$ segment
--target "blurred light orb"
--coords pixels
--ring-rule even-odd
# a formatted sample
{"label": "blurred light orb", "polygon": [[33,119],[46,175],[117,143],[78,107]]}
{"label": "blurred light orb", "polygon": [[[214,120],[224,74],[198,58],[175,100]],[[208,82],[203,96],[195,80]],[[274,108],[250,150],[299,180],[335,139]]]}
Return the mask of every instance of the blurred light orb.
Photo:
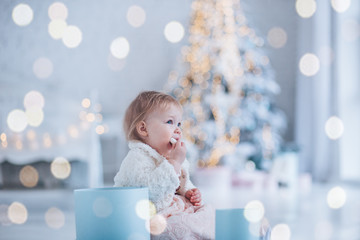
{"label": "blurred light orb", "polygon": [[27,93],[24,98],[24,105],[25,109],[31,108],[35,107],[43,109],[42,108],[44,107],[45,103],[44,97],[43,96],[40,92],[33,90]]}
{"label": "blurred light orb", "polygon": [[291,231],[288,225],[286,224],[276,224],[272,230],[271,235],[271,240],[290,240],[291,238]]}
{"label": "blurred light orb", "polygon": [[113,207],[112,204],[107,198],[103,197],[99,197],[97,198],[96,198],[93,204],[93,211],[96,216],[100,218],[105,218],[111,215],[113,211]]}
{"label": "blurred light orb", "polygon": [[142,26],[144,23],[146,19],[146,14],[143,8],[140,7],[136,5],[134,5],[130,7],[127,12],[127,20],[130,25],[136,28]]}
{"label": "blurred light orb", "polygon": [[68,134],[73,138],[78,138],[79,136],[79,131],[77,127],[73,125],[70,125],[68,128]]}
{"label": "blurred light orb", "polygon": [[147,227],[150,229],[146,229],[152,234],[155,235],[159,235],[164,232],[165,228],[166,230],[167,223],[166,219],[161,215],[157,214],[151,218],[150,221],[150,225],[145,227]]}
{"label": "blurred light orb", "polygon": [[81,103],[82,107],[87,108],[89,108],[91,106],[91,102],[89,98],[84,98]]}
{"label": "blurred light orb", "polygon": [[126,38],[122,37],[118,37],[112,41],[110,47],[110,51],[113,56],[118,59],[122,59],[128,56],[130,50],[130,46],[128,41]]}
{"label": "blurred light orb", "polygon": [[273,27],[275,28],[271,28],[268,33],[267,38],[270,45],[275,48],[280,48],[284,46],[286,44],[287,40],[287,35],[284,29],[283,29],[279,27]]}
{"label": "blurred light orb", "polygon": [[27,117],[24,111],[19,109],[14,109],[8,114],[7,121],[8,127],[14,132],[21,132],[28,126]]}
{"label": "blurred light orb", "polygon": [[331,0],[331,5],[333,9],[337,12],[342,13],[346,11],[350,6],[351,4],[351,0]]}
{"label": "blurred light orb", "polygon": [[52,141],[49,133],[45,133],[43,136],[43,143],[44,147],[49,148],[52,146]]}
{"label": "blurred light orb", "polygon": [[12,223],[17,224],[22,224],[26,222],[28,217],[28,212],[26,208],[22,203],[18,202],[14,202],[9,206],[8,211],[8,217]]}
{"label": "blurred light orb", "polygon": [[305,53],[301,58],[299,64],[299,68],[301,73],[306,76],[314,76],[319,71],[320,67],[320,63],[319,59],[316,55],[309,53]]}
{"label": "blurred light orb", "polygon": [[50,35],[52,38],[57,40],[62,38],[65,30],[67,27],[67,22],[61,19],[55,19],[50,22],[48,26],[48,31]]}
{"label": "blurred light orb", "polygon": [[0,140],[4,142],[7,141],[7,137],[5,133],[1,133],[0,138]]}
{"label": "blurred light orb", "polygon": [[259,222],[264,217],[265,211],[264,205],[258,200],[253,200],[246,204],[245,208],[244,209],[244,216],[247,220],[248,221],[252,223]]}
{"label": "blurred light orb", "polygon": [[335,116],[331,116],[326,122],[325,125],[325,132],[328,137],[333,140],[335,140],[339,138],[343,135],[344,131],[344,125],[341,119]]}
{"label": "blurred light orb", "polygon": [[63,212],[59,209],[55,207],[52,207],[48,209],[45,214],[45,221],[47,225],[51,228],[55,229],[59,229],[63,227],[65,223],[65,216]]}
{"label": "blurred light orb", "polygon": [[327,197],[327,202],[329,207],[334,209],[338,209],[344,206],[347,197],[344,189],[340,187],[334,187],[328,192]]}
{"label": "blurred light orb", "polygon": [[15,143],[15,147],[17,150],[21,150],[23,148],[23,144],[21,140],[16,140]]}
{"label": "blurred light orb", "polygon": [[29,141],[34,141],[36,137],[36,132],[32,129],[31,129],[27,131],[26,136]]}
{"label": "blurred light orb", "polygon": [[70,48],[74,48],[78,47],[82,40],[82,33],[80,29],[76,26],[70,25],[68,26],[67,26],[63,33],[63,35],[62,40],[66,47]]}
{"label": "blurred light orb", "polygon": [[246,160],[245,166],[245,170],[251,172],[255,171],[256,167],[255,163],[253,161],[249,160],[247,162]]}
{"label": "blurred light orb", "polygon": [[60,179],[64,179],[68,178],[71,172],[71,166],[69,162],[66,158],[62,157],[57,157],[52,161],[50,169],[51,169],[51,172],[55,178]]}
{"label": "blurred light orb", "polygon": [[87,121],[90,122],[94,122],[95,120],[95,114],[93,113],[87,113],[86,118]]}
{"label": "blurred light orb", "polygon": [[25,112],[27,119],[28,125],[31,126],[36,127],[40,126],[44,119],[44,114],[42,109],[37,107],[30,107],[32,108],[27,108]]}
{"label": "blurred light orb", "polygon": [[121,71],[125,66],[125,62],[126,63],[125,59],[119,59],[115,57],[111,54],[109,54],[108,59],[108,65],[111,70],[115,72]]}
{"label": "blurred light orb", "polygon": [[39,175],[37,169],[29,165],[26,165],[21,169],[19,177],[20,178],[20,182],[26,187],[31,188],[36,186],[38,182],[39,178]]}
{"label": "blurred light orb", "polygon": [[16,25],[17,24],[19,26],[26,26],[30,24],[32,22],[33,18],[33,11],[31,7],[29,5],[25,4],[19,4],[15,6],[12,12],[12,18]]}
{"label": "blurred light orb", "polygon": [[145,220],[149,220],[151,218],[156,215],[156,209],[155,204],[148,200],[143,199],[145,200],[140,200],[136,203],[135,210],[138,217]]}
{"label": "blurred light orb", "polygon": [[33,71],[36,77],[40,79],[45,79],[49,77],[50,77],[53,72],[53,64],[48,58],[42,57],[36,60],[33,65]]}
{"label": "blurred light orb", "polygon": [[95,130],[97,134],[101,135],[105,133],[105,129],[104,126],[100,125],[98,125]]}
{"label": "blurred light orb", "polygon": [[296,3],[296,11],[300,17],[305,18],[310,18],[316,11],[317,6],[315,1],[313,0],[297,0]]}
{"label": "blurred light orb", "polygon": [[185,32],[184,28],[181,23],[180,23],[176,21],[171,21],[165,26],[164,33],[165,37],[169,42],[174,43],[181,41],[184,36]]}
{"label": "blurred light orb", "polygon": [[60,2],[56,2],[52,4],[51,4],[49,8],[48,9],[48,15],[51,20],[61,20],[65,21],[67,19],[68,15],[68,10],[66,6],[62,3]]}

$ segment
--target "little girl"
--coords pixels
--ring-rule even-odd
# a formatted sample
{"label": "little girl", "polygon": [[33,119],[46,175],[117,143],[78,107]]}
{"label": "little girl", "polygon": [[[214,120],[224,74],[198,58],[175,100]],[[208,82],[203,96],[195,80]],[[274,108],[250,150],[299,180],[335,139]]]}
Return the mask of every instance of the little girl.
{"label": "little girl", "polygon": [[[182,139],[181,123],[182,119],[182,106],[172,97],[163,93],[152,91],[148,91],[139,94],[127,109],[124,120],[124,127],[130,150],[122,163],[119,171],[114,178],[115,187],[148,187],[150,200],[154,203],[157,213],[150,224],[152,239],[214,239],[215,233],[215,211],[209,206],[202,203],[201,193],[191,182],[189,176],[189,163],[186,159],[186,147]],[[159,221],[159,216],[164,221]],[[163,228],[160,223],[165,223]]]}

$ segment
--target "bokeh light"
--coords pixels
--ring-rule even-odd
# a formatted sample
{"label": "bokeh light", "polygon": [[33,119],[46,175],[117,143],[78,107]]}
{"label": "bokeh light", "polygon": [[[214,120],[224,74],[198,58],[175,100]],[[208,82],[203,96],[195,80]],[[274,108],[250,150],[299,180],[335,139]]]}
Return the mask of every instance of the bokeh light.
{"label": "bokeh light", "polygon": [[63,36],[64,32],[67,27],[67,25],[66,21],[59,19],[55,19],[50,22],[48,26],[48,31],[50,35],[53,39],[61,39]]}
{"label": "bokeh light", "polygon": [[68,15],[68,10],[66,6],[62,3],[60,2],[56,2],[52,4],[51,4],[48,9],[48,15],[51,20],[61,20],[65,21],[67,19]]}
{"label": "bokeh light", "polygon": [[65,223],[65,216],[63,212],[59,209],[55,207],[52,207],[48,209],[45,214],[45,221],[47,225],[51,228],[55,229],[59,229],[63,227]]}
{"label": "bokeh light", "polygon": [[122,59],[128,56],[130,50],[130,46],[128,41],[126,38],[122,37],[118,37],[111,42],[110,49],[111,54],[116,58],[121,59]]}
{"label": "bokeh light", "polygon": [[70,25],[64,30],[62,40],[66,47],[70,48],[74,48],[78,47],[82,40],[82,33],[80,29],[76,26]]}
{"label": "bokeh light", "polygon": [[7,118],[7,122],[9,129],[15,132],[21,132],[28,126],[27,117],[24,111],[19,109],[14,109],[9,113]]}
{"label": "bokeh light", "polygon": [[95,130],[97,134],[99,134],[100,135],[105,133],[105,129],[104,126],[100,125],[96,126]]}
{"label": "bokeh light", "polygon": [[279,27],[273,27],[275,28],[271,28],[268,33],[267,38],[270,45],[275,48],[280,48],[284,46],[286,44],[287,40],[287,35],[284,29],[283,29]]}
{"label": "bokeh light", "polygon": [[25,95],[24,100],[24,105],[25,109],[26,109],[34,107],[43,108],[45,104],[45,101],[43,96],[40,92],[36,91],[30,91]]}
{"label": "bokeh light", "polygon": [[30,24],[32,22],[33,18],[33,11],[31,7],[29,5],[25,4],[17,4],[19,5],[15,6],[12,12],[12,18],[16,25],[17,24],[19,26],[26,26]]}
{"label": "bokeh light", "polygon": [[26,222],[28,218],[28,212],[26,208],[22,203],[18,202],[14,202],[9,206],[8,211],[8,217],[12,223],[17,224],[22,224]]}
{"label": "bokeh light", "polygon": [[91,102],[89,98],[84,98],[81,103],[82,107],[87,108],[89,108],[91,106]]}
{"label": "bokeh light", "polygon": [[143,25],[146,19],[146,14],[143,8],[142,8],[138,6],[134,5],[130,7],[127,12],[127,20],[131,26],[135,27],[139,27]]}
{"label": "bokeh light", "polygon": [[28,125],[35,127],[36,127],[40,126],[44,119],[44,114],[41,108],[35,107],[30,107],[32,108],[27,108],[25,112],[27,119]]}
{"label": "bokeh light", "polygon": [[97,198],[96,198],[93,204],[93,211],[96,216],[100,218],[105,218],[111,215],[113,211],[113,207],[112,204],[107,198],[103,197],[99,197]]}
{"label": "bokeh light", "polygon": [[69,162],[66,158],[62,157],[58,157],[54,159],[51,164],[51,172],[55,178],[61,179],[65,179],[70,176],[71,170],[71,166]]}
{"label": "bokeh light", "polygon": [[246,205],[244,209],[244,217],[250,222],[259,222],[264,217],[265,211],[264,205],[258,200],[253,200],[246,204]]}
{"label": "bokeh light", "polygon": [[301,58],[299,64],[299,68],[301,73],[306,76],[314,76],[319,71],[320,67],[320,62],[317,56],[313,54],[309,53],[305,53]]}
{"label": "bokeh light", "polygon": [[29,141],[34,141],[36,137],[36,132],[32,129],[31,129],[27,131],[26,136]]}
{"label": "bokeh light", "polygon": [[38,182],[39,178],[39,175],[37,169],[29,165],[25,165],[21,170],[19,176],[20,182],[26,187],[31,188],[36,186]]}
{"label": "bokeh light", "polygon": [[87,121],[90,122],[94,122],[95,120],[95,114],[93,113],[87,113],[86,118]]}
{"label": "bokeh light", "polygon": [[164,33],[165,37],[169,42],[174,43],[181,41],[184,36],[185,32],[184,28],[181,23],[180,23],[176,21],[171,21],[165,26]]}
{"label": "bokeh light", "polygon": [[158,235],[164,232],[166,228],[167,224],[167,222],[165,218],[161,215],[157,214],[151,218],[150,221],[150,225],[148,226],[147,227],[151,228],[147,230],[154,235]]}
{"label": "bokeh light", "polygon": [[68,134],[73,138],[78,138],[79,136],[79,129],[74,125],[70,125],[68,128]]}
{"label": "bokeh light", "polygon": [[350,6],[351,4],[351,0],[331,0],[331,5],[333,9],[337,12],[342,13],[346,11]]}
{"label": "bokeh light", "polygon": [[2,142],[6,142],[7,141],[7,137],[5,133],[1,133],[0,135],[0,139]]}
{"label": "bokeh light", "polygon": [[156,208],[154,204],[151,201],[147,200],[143,199],[145,200],[141,200],[136,203],[135,210],[138,217],[145,220],[149,220],[152,217],[156,215]]}
{"label": "bokeh light", "polygon": [[325,125],[325,132],[328,137],[333,140],[335,140],[339,138],[343,135],[344,131],[344,125],[341,119],[335,116],[331,116],[326,122]]}
{"label": "bokeh light", "polygon": [[291,231],[288,225],[286,224],[276,224],[272,230],[271,235],[271,240],[290,240],[291,238]]}
{"label": "bokeh light", "polygon": [[43,146],[46,148],[50,148],[52,145],[52,141],[49,133],[44,133],[43,138]]}
{"label": "bokeh light", "polygon": [[245,170],[251,172],[253,172],[256,168],[256,166],[254,162],[250,160],[248,161],[246,161],[245,166]]}
{"label": "bokeh light", "polygon": [[297,0],[296,3],[296,7],[295,5],[296,11],[300,17],[305,18],[310,18],[316,11],[317,6],[315,1],[313,0]]}
{"label": "bokeh light", "polygon": [[346,193],[344,189],[340,187],[334,187],[328,192],[327,197],[327,202],[329,207],[335,209],[337,209],[343,207],[346,201]]}
{"label": "bokeh light", "polygon": [[33,71],[36,77],[40,79],[45,79],[50,77],[53,72],[53,63],[48,58],[42,57],[36,60],[33,65]]}

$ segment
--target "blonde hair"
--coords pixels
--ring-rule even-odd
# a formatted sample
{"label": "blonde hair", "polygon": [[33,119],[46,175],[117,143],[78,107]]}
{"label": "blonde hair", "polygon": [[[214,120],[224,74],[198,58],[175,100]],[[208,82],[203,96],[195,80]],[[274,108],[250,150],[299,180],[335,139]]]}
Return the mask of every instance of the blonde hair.
{"label": "blonde hair", "polygon": [[147,116],[156,109],[160,107],[161,108],[166,108],[170,104],[174,104],[179,107],[182,108],[180,104],[176,99],[171,96],[167,94],[155,91],[144,91],[139,94],[131,103],[127,109],[125,115],[123,125],[124,130],[127,140],[141,140],[141,138],[137,132],[136,125],[140,122],[146,119]]}

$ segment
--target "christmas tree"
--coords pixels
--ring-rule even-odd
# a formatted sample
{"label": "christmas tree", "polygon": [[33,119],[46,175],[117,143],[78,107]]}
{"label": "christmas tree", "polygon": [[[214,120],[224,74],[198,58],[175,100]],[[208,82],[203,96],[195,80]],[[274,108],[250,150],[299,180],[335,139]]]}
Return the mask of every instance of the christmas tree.
{"label": "christmas tree", "polygon": [[183,106],[184,111],[183,134],[186,140],[191,143],[187,145],[189,161],[197,161],[199,167],[213,166],[227,164],[240,169],[249,159],[259,168],[268,168],[271,160],[279,150],[282,143],[281,131],[285,128],[286,120],[283,113],[274,105],[274,96],[281,91],[274,79],[274,74],[269,63],[269,59],[263,52],[264,40],[256,35],[254,30],[249,27],[238,0],[195,0],[192,5],[192,14],[189,32],[189,45],[182,48],[182,60],[177,69],[170,73],[168,82],[165,87],[165,91],[169,92],[178,99]]}

